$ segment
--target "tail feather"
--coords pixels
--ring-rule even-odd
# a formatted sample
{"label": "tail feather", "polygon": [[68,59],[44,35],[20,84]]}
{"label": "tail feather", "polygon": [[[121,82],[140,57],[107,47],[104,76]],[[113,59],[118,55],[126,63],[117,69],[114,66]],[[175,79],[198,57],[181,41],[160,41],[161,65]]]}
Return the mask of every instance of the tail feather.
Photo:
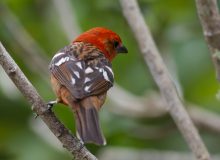
{"label": "tail feather", "polygon": [[98,113],[97,109],[93,106],[84,106],[83,102],[82,104],[81,102],[78,108],[77,108],[75,112],[76,120],[77,131],[80,138],[83,142],[87,143],[91,142],[100,145],[105,145],[106,143],[105,139],[103,135],[100,127]]}

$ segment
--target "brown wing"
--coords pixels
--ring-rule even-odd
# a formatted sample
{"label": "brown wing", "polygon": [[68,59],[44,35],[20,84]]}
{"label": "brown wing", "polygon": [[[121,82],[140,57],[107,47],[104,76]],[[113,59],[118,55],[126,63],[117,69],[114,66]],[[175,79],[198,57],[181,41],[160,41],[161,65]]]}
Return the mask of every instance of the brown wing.
{"label": "brown wing", "polygon": [[86,50],[86,46],[80,45],[80,47],[85,47],[81,49],[71,46],[72,49],[66,50],[65,48],[55,55],[51,62],[50,67],[50,71],[53,76],[59,81],[61,85],[65,86],[75,98],[80,99],[88,96],[101,94],[107,91],[111,87],[113,86],[113,74],[110,63],[103,55],[99,50],[93,50],[94,54],[90,53],[91,56],[84,60],[80,60],[76,55],[80,55],[80,53],[74,53],[77,52],[85,52]]}

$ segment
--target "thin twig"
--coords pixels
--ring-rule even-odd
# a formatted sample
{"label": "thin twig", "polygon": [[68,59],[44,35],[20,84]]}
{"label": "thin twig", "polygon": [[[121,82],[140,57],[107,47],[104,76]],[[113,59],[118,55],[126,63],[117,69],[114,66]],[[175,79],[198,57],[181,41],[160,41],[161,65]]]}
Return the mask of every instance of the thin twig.
{"label": "thin twig", "polygon": [[5,71],[17,87],[26,98],[32,106],[33,111],[35,111],[45,123],[53,133],[60,141],[63,145],[64,149],[65,148],[72,153],[75,158],[75,160],[87,159],[88,160],[96,160],[97,158],[89,152],[80,140],[79,140],[74,136],[70,134],[70,133],[65,127],[57,118],[54,113],[50,110],[48,110],[47,106],[36,90],[25,76],[18,66],[11,57],[0,42],[0,63]]}
{"label": "thin twig", "polygon": [[165,65],[154,42],[149,30],[140,11],[138,4],[135,0],[120,0],[124,15],[126,18],[138,42],[140,49],[145,61],[149,68],[161,92],[167,103],[167,107],[172,117],[173,118],[182,134],[192,151],[199,160],[210,160],[210,156],[194,125],[191,120],[184,107],[178,95],[175,87],[172,81]]}
{"label": "thin twig", "polygon": [[[194,159],[193,154],[186,152],[171,151],[155,150],[140,150],[127,148],[117,147],[111,147],[101,150],[101,151],[98,157],[103,160],[195,160],[195,157]],[[220,158],[220,154],[218,154],[213,156],[213,160],[219,160]]]}
{"label": "thin twig", "polygon": [[[107,109],[110,111],[116,114],[128,117],[139,118],[155,118],[160,117],[168,113],[167,112],[165,105],[165,101],[157,92],[153,91],[149,91],[143,96],[136,96],[124,89],[119,86],[116,86],[109,91],[109,96],[111,105],[112,106]],[[219,114],[214,113],[197,105],[189,103],[188,105],[187,103],[187,110],[190,116],[193,121],[198,127],[203,128],[207,130],[212,131],[219,134],[220,132],[220,118]],[[116,98],[119,97],[121,98]]]}
{"label": "thin twig", "polygon": [[119,86],[120,85],[115,84],[113,88],[112,87],[108,93],[108,96],[111,101],[110,100],[111,106],[109,109],[110,111],[121,115],[136,118],[153,118],[162,116],[167,113],[167,111],[164,104],[164,100],[155,92],[149,92],[145,95],[141,97],[142,96],[137,96],[133,94]]}
{"label": "thin twig", "polygon": [[215,66],[216,70],[216,76],[219,82],[220,80],[220,17],[218,7],[217,0],[196,0],[197,11],[199,16],[200,21],[202,26],[204,35],[209,48],[212,56],[213,62]]}
{"label": "thin twig", "polygon": [[195,124],[200,127],[206,129],[204,130],[209,130],[219,134],[220,132],[220,116],[218,114],[211,112],[207,111],[206,109],[202,109],[197,106],[193,105],[191,105],[188,110],[191,117]]}
{"label": "thin twig", "polygon": [[58,13],[60,20],[62,26],[65,32],[67,37],[70,41],[77,37],[81,32],[80,28],[77,24],[76,17],[73,11],[70,0],[63,0],[65,1],[57,0],[53,0],[54,4],[55,7],[58,12]]}
{"label": "thin twig", "polygon": [[[45,75],[49,75],[48,74],[47,70],[48,66],[47,62],[49,61],[44,50],[37,44],[33,38],[27,31],[23,26],[14,13],[5,5],[1,3],[0,2],[1,12],[2,14],[1,19],[9,31],[16,41],[25,51],[24,53],[20,53],[20,56],[24,57],[22,58],[24,59],[28,57],[29,63],[25,63],[30,66],[28,67],[35,66],[33,68],[35,72],[39,71]],[[31,61],[31,66],[30,64]],[[34,63],[35,65],[32,64]]]}

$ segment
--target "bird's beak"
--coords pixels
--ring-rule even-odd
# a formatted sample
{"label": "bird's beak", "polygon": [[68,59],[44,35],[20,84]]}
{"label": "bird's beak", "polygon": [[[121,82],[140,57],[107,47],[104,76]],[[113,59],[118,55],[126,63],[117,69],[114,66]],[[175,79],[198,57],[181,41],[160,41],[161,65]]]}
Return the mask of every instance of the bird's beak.
{"label": "bird's beak", "polygon": [[116,49],[117,53],[128,53],[128,51],[126,47],[122,45],[118,45]]}

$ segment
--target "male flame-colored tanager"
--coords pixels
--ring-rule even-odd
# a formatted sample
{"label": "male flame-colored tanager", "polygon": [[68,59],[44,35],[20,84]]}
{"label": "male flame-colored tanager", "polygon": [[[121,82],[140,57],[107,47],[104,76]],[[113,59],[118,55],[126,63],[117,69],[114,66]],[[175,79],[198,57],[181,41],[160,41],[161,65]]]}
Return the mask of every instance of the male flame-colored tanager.
{"label": "male flame-colored tanager", "polygon": [[71,107],[75,115],[77,131],[77,134],[82,141],[86,143],[90,142],[101,145],[104,145],[106,142],[100,127],[98,113],[99,110],[102,106],[106,98],[106,94],[109,88],[113,86],[114,76],[111,65],[111,62],[118,53],[127,53],[127,49],[122,43],[121,38],[117,34],[110,30],[102,27],[96,27],[98,28],[93,28],[81,34],[70,44],[57,52],[52,59],[50,65],[51,83],[54,91],[57,97],[56,101],[52,101],[48,104],[52,105],[56,103],[62,103]]}

